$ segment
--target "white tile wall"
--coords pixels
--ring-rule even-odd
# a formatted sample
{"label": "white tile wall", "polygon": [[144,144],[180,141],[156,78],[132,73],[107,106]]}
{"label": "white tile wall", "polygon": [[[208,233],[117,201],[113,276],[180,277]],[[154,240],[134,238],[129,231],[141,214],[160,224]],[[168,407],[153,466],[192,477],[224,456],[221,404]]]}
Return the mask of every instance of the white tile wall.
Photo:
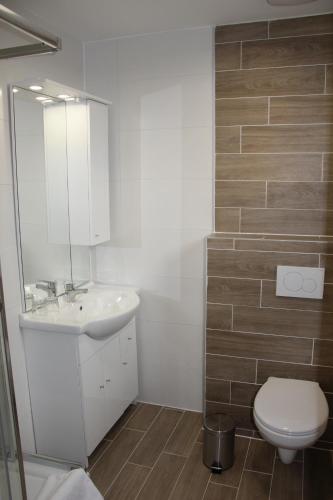
{"label": "white tile wall", "polygon": [[0,62],[0,260],[3,278],[8,331],[14,380],[16,398],[23,450],[27,452],[34,452],[35,450],[25,362],[23,344],[18,323],[18,315],[22,308],[20,294],[13,200],[13,193],[10,149],[9,118],[7,96],[7,84],[15,81],[37,77],[46,77],[76,87],[82,88],[83,84],[82,63],[82,48],[80,43],[68,38],[63,38],[63,51],[55,55],[30,57]]}
{"label": "white tile wall", "polygon": [[212,33],[209,27],[89,43],[85,46],[87,90],[112,100],[111,183],[111,202],[112,240],[108,245],[96,247],[95,267],[96,279],[132,284],[140,287],[142,302],[138,324],[140,389],[141,400],[198,410],[202,409],[203,319],[204,260],[203,239],[212,229],[212,106]]}

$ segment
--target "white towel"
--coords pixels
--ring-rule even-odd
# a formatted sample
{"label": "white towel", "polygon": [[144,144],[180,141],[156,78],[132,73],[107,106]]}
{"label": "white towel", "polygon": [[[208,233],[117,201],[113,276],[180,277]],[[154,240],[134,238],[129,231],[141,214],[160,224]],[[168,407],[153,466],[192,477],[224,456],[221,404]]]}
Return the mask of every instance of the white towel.
{"label": "white towel", "polygon": [[83,469],[76,469],[68,473],[62,474],[53,474],[49,476],[45,483],[36,500],[103,500],[102,496],[99,492]]}

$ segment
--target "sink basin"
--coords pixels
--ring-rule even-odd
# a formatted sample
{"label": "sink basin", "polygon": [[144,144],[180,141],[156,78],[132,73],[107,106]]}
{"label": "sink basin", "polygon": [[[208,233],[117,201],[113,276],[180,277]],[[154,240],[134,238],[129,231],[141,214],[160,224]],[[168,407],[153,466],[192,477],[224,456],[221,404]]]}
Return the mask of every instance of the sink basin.
{"label": "sink basin", "polygon": [[103,339],[112,335],[118,331],[130,322],[139,306],[140,300],[135,290],[130,288],[101,285],[89,284],[87,294],[77,295],[74,301],[69,303],[63,297],[59,297],[59,307],[55,304],[51,304],[38,309],[38,310],[20,314],[20,326],[25,328],[81,335],[85,334],[94,339]]}

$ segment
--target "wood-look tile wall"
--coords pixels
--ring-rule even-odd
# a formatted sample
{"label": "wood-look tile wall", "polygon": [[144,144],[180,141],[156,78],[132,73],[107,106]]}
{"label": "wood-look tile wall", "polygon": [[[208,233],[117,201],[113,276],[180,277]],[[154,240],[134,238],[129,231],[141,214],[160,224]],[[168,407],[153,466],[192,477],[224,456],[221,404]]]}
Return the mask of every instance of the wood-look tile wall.
{"label": "wood-look tile wall", "polygon": [[312,17],[216,27],[216,165],[215,230],[219,232],[237,232],[312,235],[333,235],[333,14]]}
{"label": "wood-look tile wall", "polygon": [[[255,431],[252,415],[252,406],[256,392],[270,375],[319,381],[330,403],[332,418],[322,441],[333,445],[333,237],[333,121],[333,14],[320,16],[217,27],[216,32],[216,141],[215,234],[208,238],[206,366],[206,412],[225,411],[234,416],[237,426],[251,433]],[[277,297],[275,293],[277,265],[320,266],[326,268],[324,300],[314,300]]]}
{"label": "wood-look tile wall", "polygon": [[[307,241],[296,236],[215,233],[207,239],[207,318],[206,341],[206,412],[222,411],[233,415],[239,428],[254,431],[252,408],[256,392],[269,375],[318,381],[325,392],[329,401],[333,401],[333,238],[310,237]],[[276,268],[278,264],[317,267],[322,266],[326,267],[324,294],[323,300],[276,297]],[[331,407],[331,419],[327,431],[321,440],[333,444],[333,403]]]}

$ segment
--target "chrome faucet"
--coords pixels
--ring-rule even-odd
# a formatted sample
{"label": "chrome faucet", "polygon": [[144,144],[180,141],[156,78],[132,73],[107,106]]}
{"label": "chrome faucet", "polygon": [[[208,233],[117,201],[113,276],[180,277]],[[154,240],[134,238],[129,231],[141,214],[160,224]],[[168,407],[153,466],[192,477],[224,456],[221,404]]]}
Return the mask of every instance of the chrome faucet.
{"label": "chrome faucet", "polygon": [[46,291],[48,295],[48,298],[51,298],[56,297],[57,286],[56,281],[40,280],[36,283],[36,288],[39,289]]}
{"label": "chrome faucet", "polygon": [[88,289],[86,288],[79,288],[75,287],[73,282],[67,282],[69,283],[65,283],[65,294],[67,302],[74,302],[76,296],[80,294],[84,294],[88,293]]}

